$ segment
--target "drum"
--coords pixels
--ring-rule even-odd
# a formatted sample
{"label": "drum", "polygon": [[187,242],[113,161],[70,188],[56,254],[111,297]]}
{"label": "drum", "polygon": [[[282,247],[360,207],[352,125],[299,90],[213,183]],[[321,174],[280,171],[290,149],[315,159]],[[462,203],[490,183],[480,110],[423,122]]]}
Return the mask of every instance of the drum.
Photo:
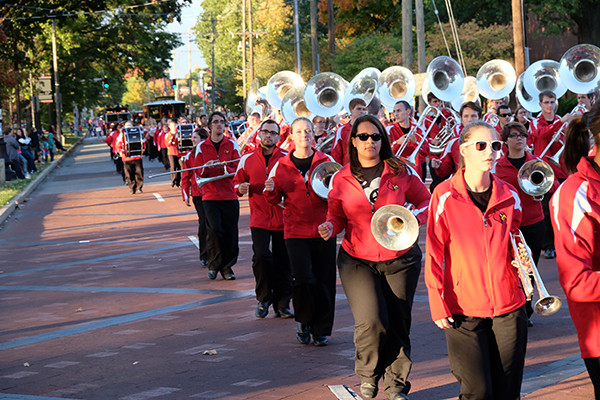
{"label": "drum", "polygon": [[179,153],[184,153],[189,151],[193,148],[192,137],[195,128],[195,124],[179,124],[177,127],[178,147]]}
{"label": "drum", "polygon": [[130,128],[124,128],[124,133],[126,149],[126,157],[142,157],[144,152],[143,139],[143,131],[141,127],[134,127]]}

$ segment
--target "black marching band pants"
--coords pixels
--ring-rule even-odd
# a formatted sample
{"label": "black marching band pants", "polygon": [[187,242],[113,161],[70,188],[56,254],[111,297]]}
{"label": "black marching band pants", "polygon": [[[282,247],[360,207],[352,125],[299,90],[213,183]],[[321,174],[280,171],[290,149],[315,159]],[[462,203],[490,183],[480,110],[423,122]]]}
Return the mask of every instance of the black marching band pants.
{"label": "black marching band pants", "polygon": [[212,271],[220,271],[224,272],[228,270],[236,263],[239,253],[238,238],[239,200],[201,200],[206,218],[208,267]]}
{"label": "black marching band pants", "polygon": [[338,256],[338,263],[340,278],[354,317],[355,367],[355,371],[361,381],[377,385],[378,380],[383,376],[386,393],[408,393],[410,386],[408,379],[412,364],[410,356],[411,348],[409,335],[411,323],[411,310],[421,268],[422,252],[416,243],[402,256],[391,260],[376,262],[354,258],[341,247]]}
{"label": "black marching band pants", "polygon": [[[277,310],[289,307],[291,296],[291,277],[289,261],[284,239],[283,231],[273,231],[255,227],[251,227],[253,255],[252,262],[252,267],[256,285],[255,291],[257,300],[262,303],[267,302],[271,303]],[[272,250],[268,249],[270,244]]]}
{"label": "black marching band pants", "polygon": [[289,256],[292,278],[292,299],[296,321],[310,327],[310,332],[315,336],[330,336],[332,331],[335,307],[336,277],[335,261],[336,243],[335,236],[326,241],[321,238],[294,238],[284,239]]}
{"label": "black marching band pants", "polygon": [[201,196],[193,196],[192,199],[198,218],[198,234],[199,246],[200,260],[208,260],[207,249],[207,223]]}

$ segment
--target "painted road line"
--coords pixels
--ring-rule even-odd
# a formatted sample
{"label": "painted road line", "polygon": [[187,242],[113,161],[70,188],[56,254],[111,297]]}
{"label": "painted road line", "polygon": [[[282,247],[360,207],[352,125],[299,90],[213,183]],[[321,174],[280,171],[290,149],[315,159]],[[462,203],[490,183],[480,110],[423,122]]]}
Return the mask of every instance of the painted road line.
{"label": "painted road line", "polygon": [[164,198],[158,193],[153,193],[153,194],[159,202],[165,202]]}
{"label": "painted road line", "polygon": [[199,241],[197,237],[195,236],[190,235],[189,237],[188,235],[188,239],[199,249]]}
{"label": "painted road line", "polygon": [[235,293],[238,298],[254,295],[254,289],[244,290],[229,290],[207,289],[183,288],[169,288],[123,287],[104,287],[82,286],[46,286],[24,285],[5,285],[0,287],[0,291],[39,291],[78,292],[87,292],[132,293],[151,293],[174,294],[216,295],[221,295]]}

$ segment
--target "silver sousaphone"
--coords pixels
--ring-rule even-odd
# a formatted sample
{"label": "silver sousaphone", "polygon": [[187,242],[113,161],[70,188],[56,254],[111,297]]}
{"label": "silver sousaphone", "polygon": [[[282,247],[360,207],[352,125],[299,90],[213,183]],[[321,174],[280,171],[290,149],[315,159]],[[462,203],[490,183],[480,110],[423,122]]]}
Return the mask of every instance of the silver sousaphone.
{"label": "silver sousaphone", "polygon": [[538,99],[529,94],[523,85],[524,73],[522,73],[517,80],[516,88],[515,89],[516,95],[520,105],[524,107],[528,111],[532,113],[537,113],[541,111],[541,107]]}
{"label": "silver sousaphone", "polygon": [[444,56],[440,56],[432,60],[428,66],[427,71],[427,80],[430,91],[440,100],[449,102],[461,95],[464,85],[464,74],[459,64],[455,60],[450,57]]}
{"label": "silver sousaphone", "polygon": [[259,83],[258,79],[254,79],[250,85],[249,91],[247,96],[245,109],[247,114],[249,115],[256,111],[260,111],[262,119],[271,113],[271,106],[267,99],[266,92],[266,87],[259,87]]}
{"label": "silver sousaphone", "polygon": [[305,89],[304,96],[305,105],[310,112],[318,116],[325,118],[334,116],[341,112],[344,106],[344,95],[345,91],[348,86],[348,82],[339,75],[331,72],[323,72],[312,77],[308,82]]}
{"label": "silver sousaphone", "polygon": [[300,86],[304,87],[305,83],[301,76],[291,71],[280,71],[273,75],[269,80],[267,84],[267,100],[273,108],[281,110],[281,104],[285,95],[291,88]]}
{"label": "silver sousaphone", "polygon": [[400,66],[391,66],[383,71],[379,78],[378,95],[382,103],[387,110],[392,110],[397,102],[403,100],[410,103],[416,91],[416,81],[412,72],[407,68]]}
{"label": "silver sousaphone", "polygon": [[349,114],[350,110],[349,104],[352,100],[358,98],[366,102],[367,107],[378,93],[379,79],[381,72],[376,68],[370,67],[363,70],[354,77],[346,89],[344,95],[344,108]]}
{"label": "silver sousaphone", "polygon": [[305,117],[312,121],[315,115],[310,112],[306,106],[304,99],[305,84],[301,86],[295,86],[288,90],[281,102],[281,112],[284,119],[287,123],[291,125],[293,121],[300,117]]}
{"label": "silver sousaphone", "polygon": [[371,232],[378,243],[387,249],[397,251],[401,251],[409,248],[416,242],[419,232],[419,226],[416,217],[405,207],[395,204],[390,204],[382,207],[375,212],[371,221]]}
{"label": "silver sousaphone", "polygon": [[497,59],[486,62],[479,70],[476,77],[478,90],[481,95],[488,99],[494,100],[501,99],[509,95],[514,88],[517,80],[515,69],[511,64],[506,61]]}
{"label": "silver sousaphone", "polygon": [[481,106],[481,101],[479,95],[480,94],[477,86],[477,82],[475,77],[471,76],[467,76],[464,80],[464,86],[460,96],[451,101],[452,108],[458,112],[462,106],[466,102],[473,102],[480,106]]}
{"label": "silver sousaphone", "polygon": [[560,79],[559,68],[560,65],[557,61],[544,59],[546,60],[540,60],[530,65],[524,73],[523,80],[524,87],[532,97],[537,98],[540,92],[548,90],[554,93],[557,99],[561,97],[566,93],[567,89]]}
{"label": "silver sousaphone", "polygon": [[321,199],[326,200],[328,199],[328,195],[331,188],[331,182],[333,177],[343,166],[336,162],[324,162],[315,167],[310,177],[310,183],[313,190]]}
{"label": "silver sousaphone", "polygon": [[590,44],[581,44],[571,48],[561,57],[559,71],[560,77],[566,87],[573,92],[579,94],[590,94],[600,89],[600,73],[599,69],[600,57],[600,48]]}

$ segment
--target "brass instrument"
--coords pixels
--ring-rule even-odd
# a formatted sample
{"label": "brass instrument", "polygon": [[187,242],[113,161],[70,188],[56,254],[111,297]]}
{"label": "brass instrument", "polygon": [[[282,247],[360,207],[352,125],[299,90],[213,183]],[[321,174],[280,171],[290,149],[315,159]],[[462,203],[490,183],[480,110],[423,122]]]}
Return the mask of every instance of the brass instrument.
{"label": "brass instrument", "polygon": [[328,199],[328,195],[331,188],[331,181],[334,174],[342,168],[342,165],[335,162],[324,162],[315,167],[310,177],[310,183],[313,190],[321,199],[326,200]]}
{"label": "brass instrument", "polygon": [[314,114],[325,118],[334,116],[343,110],[343,103],[344,93],[349,83],[339,75],[331,72],[323,72],[312,77],[307,84],[304,93],[304,101],[307,109]]}
{"label": "brass instrument", "polygon": [[497,59],[486,62],[479,70],[476,77],[479,93],[488,99],[496,100],[501,99],[509,95],[512,91],[515,85],[517,79],[514,67],[506,61]]}
{"label": "brass instrument", "polygon": [[196,181],[198,188],[200,188],[204,185],[211,182],[227,178],[233,177],[236,173],[228,173],[226,172],[226,168],[224,164],[225,162],[224,163],[214,164],[217,165],[223,164],[224,174],[222,175],[211,177],[201,178],[198,176],[196,176]]}
{"label": "brass instrument", "polygon": [[517,80],[516,89],[515,87],[516,96],[520,105],[524,107],[528,111],[532,113],[536,113],[541,111],[541,107],[539,103],[538,99],[529,94],[525,88],[523,82],[524,77],[524,73],[522,73]]}
{"label": "brass instrument", "polygon": [[577,94],[587,94],[592,93],[600,89],[600,72],[599,68],[600,60],[600,48],[590,44],[575,45],[562,56],[559,69],[560,77],[568,89]]}
{"label": "brass instrument", "polygon": [[528,300],[532,299],[534,290],[526,264],[531,265],[531,274],[538,290],[539,299],[534,306],[534,311],[538,314],[544,316],[548,316],[557,312],[562,307],[562,302],[559,297],[549,295],[543,283],[532,257],[531,252],[524,239],[522,234],[519,230],[516,234],[510,233],[510,238],[514,253],[514,258],[518,265],[518,275],[523,287],[523,289]]}
{"label": "brass instrument", "polygon": [[378,92],[379,98],[386,109],[392,110],[398,101],[404,100],[410,103],[416,91],[416,81],[411,71],[405,67],[397,66],[393,66],[384,70],[379,77]]}
{"label": "brass instrument", "polygon": [[267,84],[266,95],[267,100],[273,108],[281,110],[282,99],[291,88],[299,86],[303,87],[305,84],[301,76],[292,71],[280,71],[273,75],[269,80]]}
{"label": "brass instrument", "polygon": [[400,251],[410,248],[416,242],[419,232],[418,222],[416,218],[408,208],[395,204],[390,204],[382,207],[375,212],[371,221],[371,231],[374,237],[379,244],[389,250]]}
{"label": "brass instrument", "polygon": [[368,106],[378,93],[379,81],[381,73],[377,68],[370,67],[363,70],[354,77],[348,85],[344,93],[344,109],[350,113],[349,105],[352,100],[356,98],[359,98],[365,101],[366,105]]}
{"label": "brass instrument", "polygon": [[306,107],[304,95],[305,89],[304,82],[302,85],[293,87],[287,91],[281,102],[281,112],[284,119],[287,123],[291,125],[293,121],[300,117],[305,117],[312,121],[315,115],[310,112]]}
{"label": "brass instrument", "polygon": [[541,201],[543,197],[551,188],[554,182],[554,173],[550,166],[547,163],[540,159],[531,160],[523,164],[519,170],[517,176],[518,181],[520,188],[528,195],[533,196],[535,200]]}
{"label": "brass instrument", "polygon": [[466,102],[473,102],[481,106],[480,96],[479,98],[480,93],[477,84],[476,78],[472,76],[467,76],[464,80],[464,86],[462,91],[460,95],[451,101],[452,108],[458,112],[462,106]]}
{"label": "brass instrument", "polygon": [[271,113],[271,106],[267,99],[267,91],[266,87],[259,87],[259,83],[258,79],[254,79],[250,85],[249,91],[247,96],[245,109],[248,116],[254,112],[259,112],[262,118],[263,117]]}
{"label": "brass instrument", "polygon": [[399,158],[404,151],[408,145],[410,137],[414,135],[416,136],[417,129],[424,126],[425,121],[427,117],[431,115],[430,112],[435,112],[432,116],[432,122],[423,135],[421,139],[418,143],[415,149],[411,155],[404,160],[412,166],[416,166],[416,158],[420,149],[424,143],[427,139],[432,128],[435,120],[438,116],[442,114],[441,109],[431,106],[427,106],[423,111],[416,125],[415,124],[406,136],[405,134],[405,139],[399,148],[396,152],[395,156]]}
{"label": "brass instrument", "polygon": [[188,171],[206,168],[210,167],[214,167],[229,164],[227,163],[237,162],[241,160],[241,158],[237,159],[235,159],[226,161],[218,162],[211,165],[205,164],[201,166],[194,167],[178,170],[172,172],[168,172],[151,175],[148,175],[148,178],[152,178],[161,176],[170,175],[174,173],[180,173],[178,172]]}
{"label": "brass instrument", "polygon": [[541,92],[547,90],[551,91],[555,94],[557,99],[561,97],[566,93],[567,89],[560,78],[559,71],[560,64],[556,61],[552,60],[540,60],[530,65],[524,73],[523,80],[524,87],[533,98],[537,98]]}
{"label": "brass instrument", "polygon": [[[539,158],[543,158],[550,149],[553,144],[557,141],[560,141],[561,136],[564,130],[568,123],[564,123],[557,132],[553,136],[546,147],[540,155]],[[548,161],[556,166],[560,166],[559,160],[561,155],[564,150],[564,144],[552,157],[548,157]],[[573,109],[570,114],[574,116],[578,114],[582,115],[588,111],[584,105],[577,104]]]}

